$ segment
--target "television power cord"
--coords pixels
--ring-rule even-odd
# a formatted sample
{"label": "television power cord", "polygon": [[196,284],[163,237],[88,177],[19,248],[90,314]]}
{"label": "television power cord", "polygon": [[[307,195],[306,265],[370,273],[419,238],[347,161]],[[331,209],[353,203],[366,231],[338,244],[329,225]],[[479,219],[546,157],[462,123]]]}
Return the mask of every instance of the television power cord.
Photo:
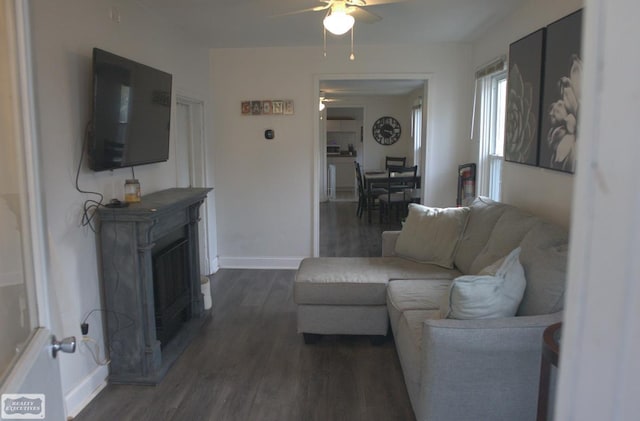
{"label": "television power cord", "polygon": [[88,199],[84,201],[81,223],[83,227],[87,226],[95,233],[94,219],[96,211],[101,205],[102,207],[104,198],[102,194],[98,192],[84,190],[79,187],[79,176],[86,148],[87,148],[91,122],[90,120],[85,127],[83,142],[75,179],[75,187],[78,192],[85,194],[90,194],[98,196],[98,200]]}

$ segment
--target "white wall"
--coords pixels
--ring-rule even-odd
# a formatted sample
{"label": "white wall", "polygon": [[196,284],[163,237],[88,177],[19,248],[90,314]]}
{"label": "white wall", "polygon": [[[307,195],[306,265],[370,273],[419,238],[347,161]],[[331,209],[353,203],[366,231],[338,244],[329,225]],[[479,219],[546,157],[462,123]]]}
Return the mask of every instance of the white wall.
{"label": "white wall", "polygon": [[[412,154],[412,139],[410,135],[410,108],[407,108],[408,95],[369,95],[365,96],[354,96],[343,98],[340,103],[341,106],[361,106],[364,110],[363,132],[364,156],[361,162],[365,170],[375,170],[384,169],[386,156],[406,156],[409,164]],[[384,116],[391,116],[397,119],[401,127],[401,135],[398,141],[392,145],[382,145],[376,142],[372,134],[372,127],[376,120]],[[357,138],[359,143],[359,132]]]}
{"label": "white wall", "polygon": [[[503,168],[502,193],[504,202],[516,205],[564,226],[569,227],[574,175],[513,163],[505,162]],[[473,44],[473,69],[479,67],[497,57],[508,53],[509,44],[546,25],[582,7],[583,0],[566,0],[562,1],[546,0],[529,0],[515,12],[497,25],[490,31]],[[470,160],[477,163],[478,144],[474,143],[471,148]]]}
{"label": "white wall", "polygon": [[[195,46],[171,28],[171,24],[156,19],[153,13],[136,2],[111,0],[57,0],[32,2],[32,34],[34,50],[35,83],[41,154],[41,172],[43,184],[48,241],[49,275],[53,322],[52,330],[60,337],[75,335],[81,338],[80,323],[89,310],[101,308],[99,277],[95,234],[80,225],[83,202],[93,196],[78,193],[74,187],[74,178],[80,155],[84,129],[91,116],[91,56],[93,47],[98,47],[171,73],[174,77],[174,91],[208,101],[209,73],[208,50]],[[81,346],[76,354],[63,356],[60,360],[63,390],[67,401],[68,411],[72,414],[104,379],[107,368],[98,368],[85,347]],[[129,169],[97,173],[88,170],[85,160],[80,175],[80,185],[83,189],[102,192],[107,200],[113,197],[122,198],[124,181],[131,174]],[[135,172],[145,194],[176,185],[176,164],[173,156],[168,162],[138,167]],[[89,334],[102,343],[102,318],[99,312],[89,317],[90,329]],[[121,17],[119,24],[109,19],[109,10],[116,5]],[[175,155],[175,144],[170,154]]]}
{"label": "white wall", "polygon": [[[384,169],[386,156],[410,157],[411,148],[411,140],[409,128],[410,122],[410,114],[406,107],[406,96],[402,95],[395,95],[393,96],[375,96],[368,98],[362,98],[365,104],[365,118],[364,123],[363,136],[365,147],[365,155],[364,170],[369,170]],[[390,116],[397,119],[401,128],[401,135],[397,142],[392,145],[381,145],[374,138],[372,132],[373,124],[380,118],[385,116]]]}
{"label": "white wall", "polygon": [[[318,86],[313,82],[327,75],[357,75],[413,73],[430,74],[430,99],[433,105],[429,118],[432,123],[428,136],[431,143],[427,155],[432,157],[427,169],[426,203],[435,206],[455,205],[456,191],[456,168],[468,155],[465,140],[470,117],[472,80],[467,74],[471,64],[470,46],[463,44],[438,44],[419,46],[360,46],[356,44],[356,60],[352,63],[338,48],[329,48],[327,57],[323,58],[321,47],[230,49],[214,49],[211,53],[213,92],[211,116],[215,128],[214,151],[218,229],[218,246],[221,266],[264,267],[296,267],[300,258],[312,255],[313,245],[314,133],[316,127]],[[294,99],[296,108],[294,116],[241,116],[240,109],[241,100],[271,98]],[[272,127],[277,135],[274,140],[264,141],[263,130]]]}

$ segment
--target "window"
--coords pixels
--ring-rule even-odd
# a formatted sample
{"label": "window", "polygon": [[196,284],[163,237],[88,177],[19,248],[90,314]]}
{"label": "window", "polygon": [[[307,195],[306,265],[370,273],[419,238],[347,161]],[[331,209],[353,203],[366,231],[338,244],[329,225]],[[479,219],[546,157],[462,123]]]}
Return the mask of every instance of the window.
{"label": "window", "polygon": [[422,98],[420,97],[416,103],[412,108],[411,113],[411,135],[413,139],[413,165],[417,165],[420,167],[421,162],[422,150]]}
{"label": "window", "polygon": [[506,107],[506,85],[507,87],[506,73],[503,73],[492,77],[491,122],[490,120],[491,134],[487,142],[488,144],[488,170],[489,174],[488,179],[488,190],[487,195],[494,200],[501,200],[501,180],[503,156]]}
{"label": "window", "polygon": [[478,194],[489,197],[494,200],[501,200],[501,183],[503,156],[506,104],[507,74],[504,70],[499,72],[490,74],[477,79],[477,93],[479,105],[477,112],[479,119],[479,133],[475,136],[479,139]]}

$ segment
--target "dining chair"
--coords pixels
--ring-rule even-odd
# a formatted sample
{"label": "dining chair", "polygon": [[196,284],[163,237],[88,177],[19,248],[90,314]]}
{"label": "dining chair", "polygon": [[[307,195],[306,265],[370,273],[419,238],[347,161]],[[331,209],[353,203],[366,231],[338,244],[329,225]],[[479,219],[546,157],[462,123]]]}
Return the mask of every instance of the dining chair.
{"label": "dining chair", "polygon": [[386,189],[372,185],[365,189],[364,181],[360,164],[354,160],[357,181],[358,197],[357,217],[361,217],[365,210],[367,210],[369,222],[371,222],[371,212],[375,207],[375,199],[382,194],[386,193]]}
{"label": "dining chair", "polygon": [[406,157],[398,157],[386,156],[385,159],[385,171],[386,169],[387,171],[390,166],[399,166],[406,167]]}
{"label": "dining chair", "polygon": [[408,204],[416,201],[416,196],[419,197],[419,191],[417,188],[417,166],[408,167],[402,166],[390,166],[387,171],[387,183],[386,187],[387,191],[385,194],[381,194],[378,199],[380,208],[379,217],[380,223],[383,223],[385,219],[389,224],[391,221],[391,215],[395,207],[396,219],[400,221],[400,217],[406,215]]}

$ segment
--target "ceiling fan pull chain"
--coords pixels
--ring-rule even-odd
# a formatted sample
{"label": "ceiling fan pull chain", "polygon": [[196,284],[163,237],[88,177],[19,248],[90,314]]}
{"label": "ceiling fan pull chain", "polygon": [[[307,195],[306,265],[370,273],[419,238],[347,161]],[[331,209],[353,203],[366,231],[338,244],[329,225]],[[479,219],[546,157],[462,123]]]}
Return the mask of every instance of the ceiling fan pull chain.
{"label": "ceiling fan pull chain", "polygon": [[327,56],[326,47],[326,28],[323,27],[323,56],[325,57]]}
{"label": "ceiling fan pull chain", "polygon": [[354,50],[353,44],[354,46],[354,27],[352,27],[351,30],[351,51],[349,59],[352,61],[356,60],[355,59]]}

